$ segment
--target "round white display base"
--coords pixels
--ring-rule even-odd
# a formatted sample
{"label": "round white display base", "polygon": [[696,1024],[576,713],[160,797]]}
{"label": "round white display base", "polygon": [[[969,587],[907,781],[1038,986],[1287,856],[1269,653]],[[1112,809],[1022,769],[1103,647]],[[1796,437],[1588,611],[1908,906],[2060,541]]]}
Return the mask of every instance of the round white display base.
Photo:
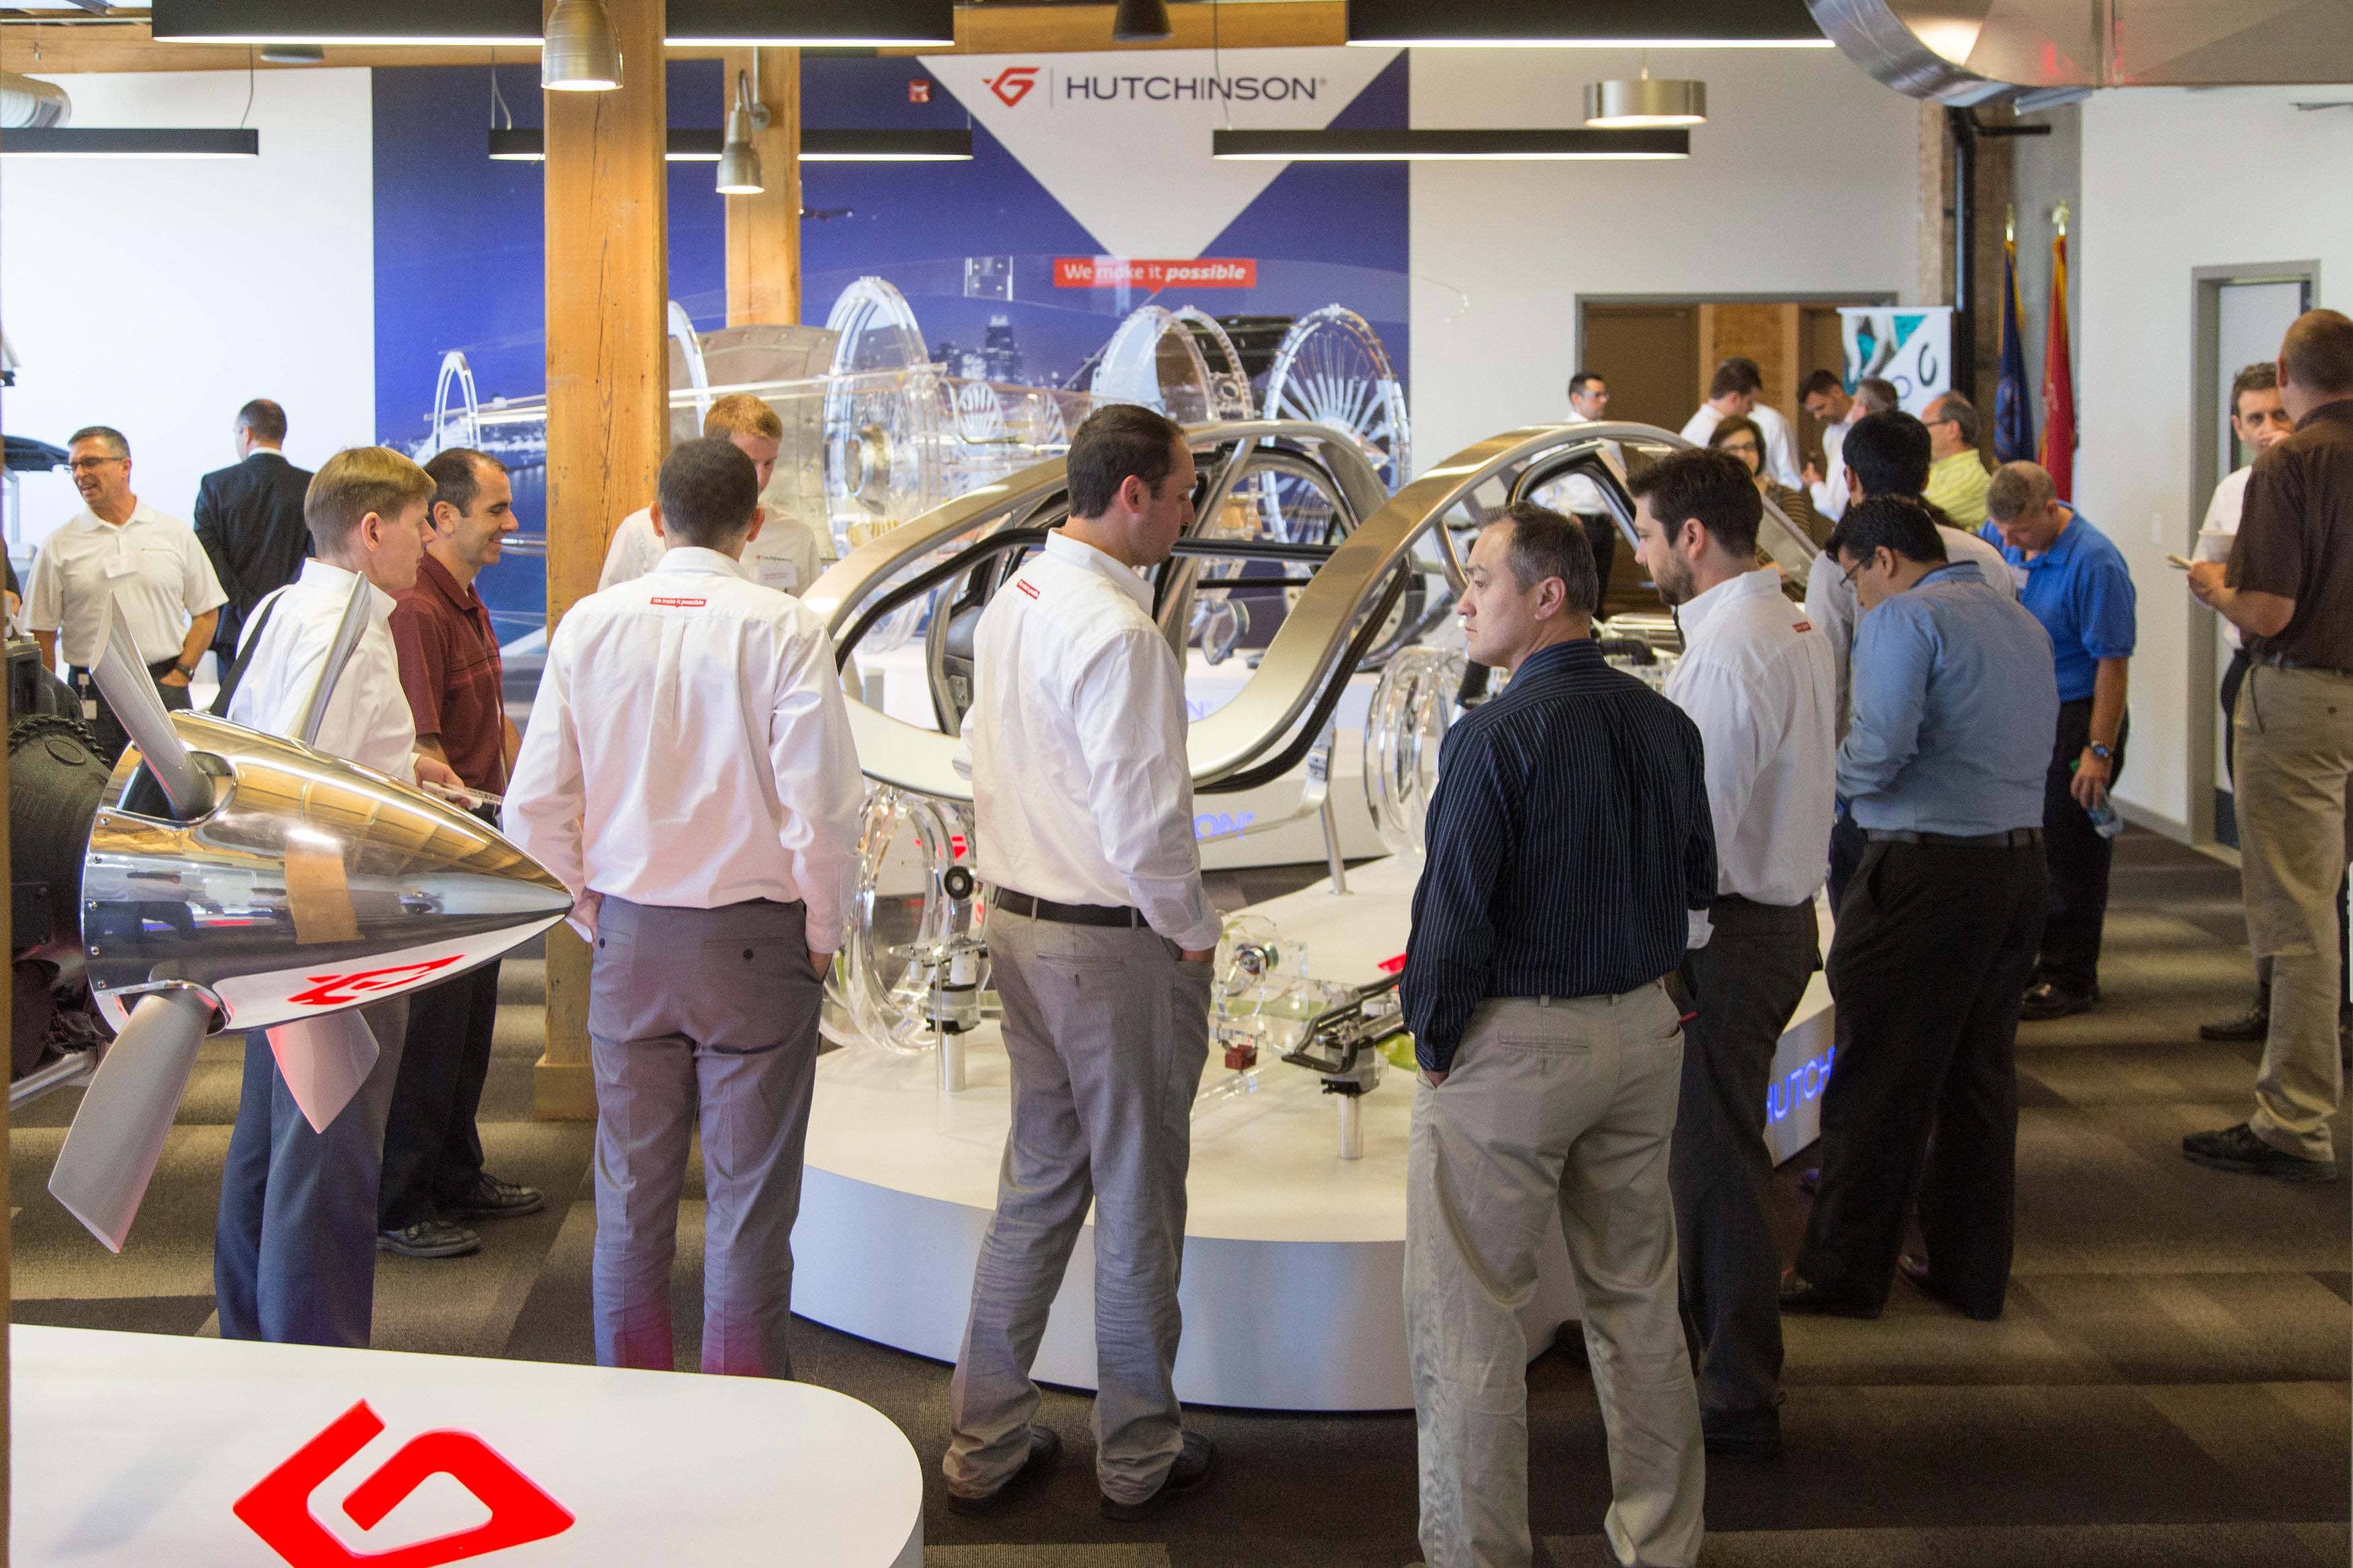
{"label": "round white display base", "polygon": [[[1194,1404],[1295,1411],[1373,1411],[1411,1407],[1402,1301],[1407,1148],[1414,1081],[1398,1070],[1361,1100],[1363,1159],[1341,1161],[1339,1104],[1311,1071],[1264,1058],[1253,1093],[1207,1099],[1229,1076],[1214,1048],[1195,1118],[1181,1300],[1186,1326],[1175,1379],[1180,1397]],[[998,1167],[1009,1121],[1008,1065],[994,1024],[966,1038],[966,1090],[942,1095],[934,1059],[852,1047],[820,1059],[796,1247],[795,1311],[817,1321],[888,1345],[952,1363],[961,1343],[978,1247],[994,1209]],[[1351,870],[1347,897],[1334,897],[1326,882],[1254,908],[1307,952],[1312,973],[1336,980],[1369,981],[1404,947],[1419,858],[1399,858]],[[1079,1238],[1034,1368],[1039,1382],[1080,1389],[1095,1388],[1092,1226]],[[1522,1317],[1533,1357],[1578,1310],[1567,1258],[1556,1229],[1548,1240],[1538,1289]]]}
{"label": "round white display base", "polygon": [[785,1561],[861,1568],[919,1568],[923,1560],[922,1471],[908,1439],[881,1414],[839,1393],[788,1382],[17,1326],[10,1333],[14,1426],[11,1539],[16,1562],[78,1564],[329,1563],[412,1558],[438,1563],[493,1554],[500,1564],[626,1568]]}

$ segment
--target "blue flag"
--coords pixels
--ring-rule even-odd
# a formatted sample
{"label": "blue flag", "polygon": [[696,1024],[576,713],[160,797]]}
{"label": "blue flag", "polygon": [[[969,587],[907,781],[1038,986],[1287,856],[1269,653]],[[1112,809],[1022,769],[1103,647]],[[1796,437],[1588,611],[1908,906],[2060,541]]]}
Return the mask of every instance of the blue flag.
{"label": "blue flag", "polygon": [[2022,322],[2017,288],[2015,239],[2006,242],[2003,310],[2000,341],[1999,380],[1996,392],[1993,431],[1996,458],[2001,462],[2032,459],[2037,452],[2031,409],[2029,402],[2022,349]]}

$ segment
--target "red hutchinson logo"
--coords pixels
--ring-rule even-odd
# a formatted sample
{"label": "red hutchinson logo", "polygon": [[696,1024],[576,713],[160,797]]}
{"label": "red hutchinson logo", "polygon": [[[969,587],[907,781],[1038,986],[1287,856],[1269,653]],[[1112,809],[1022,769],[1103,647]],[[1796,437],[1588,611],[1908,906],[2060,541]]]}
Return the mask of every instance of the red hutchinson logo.
{"label": "red hutchinson logo", "polygon": [[413,1439],[352,1491],[342,1510],[362,1531],[372,1531],[428,1479],[446,1474],[490,1510],[489,1521],[472,1529],[382,1552],[356,1552],[318,1521],[309,1501],[320,1486],[386,1429],[364,1400],[358,1403],[237,1500],[233,1511],[291,1568],[346,1568],[358,1563],[381,1568],[437,1568],[560,1535],[573,1527],[575,1517],[474,1435],[455,1431],[430,1432]]}
{"label": "red hutchinson logo", "polygon": [[1039,68],[1023,66],[1008,68],[997,77],[984,82],[1008,108],[1016,106],[1034,89]]}
{"label": "red hutchinson logo", "polygon": [[286,999],[292,1005],[317,1007],[343,1007],[367,1000],[372,994],[401,989],[460,961],[460,955],[455,954],[437,960],[343,974],[309,975],[312,989],[298,993]]}

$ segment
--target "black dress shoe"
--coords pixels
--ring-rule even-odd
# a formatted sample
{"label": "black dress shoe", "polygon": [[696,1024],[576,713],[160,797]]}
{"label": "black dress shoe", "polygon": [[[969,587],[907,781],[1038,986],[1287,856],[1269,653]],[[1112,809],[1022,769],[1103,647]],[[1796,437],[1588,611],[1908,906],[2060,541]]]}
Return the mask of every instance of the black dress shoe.
{"label": "black dress shoe", "polygon": [[482,1244],[478,1235],[470,1229],[438,1219],[420,1221],[398,1229],[379,1232],[378,1249],[414,1258],[435,1259],[464,1256],[478,1251]]}
{"label": "black dress shoe", "polygon": [[2261,1174],[2293,1183],[2318,1183],[2337,1180],[2341,1169],[2336,1161],[2310,1161],[2277,1149],[2254,1134],[2244,1122],[2221,1131],[2186,1135],[2182,1141],[2182,1152],[2189,1161],[2212,1168],[2237,1173]]}
{"label": "black dress shoe", "polygon": [[1802,1279],[1793,1268],[1780,1276],[1779,1309],[1785,1314],[1837,1316],[1862,1320],[1875,1320],[1881,1315],[1882,1308],[1850,1296],[1828,1291]]}
{"label": "black dress shoe", "polygon": [[545,1200],[538,1189],[504,1182],[485,1173],[479,1175],[471,1190],[441,1205],[454,1218],[464,1220],[489,1218],[518,1217],[540,1212]]}
{"label": "black dress shoe", "polygon": [[1907,1254],[1899,1258],[1899,1271],[1925,1294],[1959,1311],[1974,1321],[1989,1321],[1999,1319],[2001,1310],[1999,1305],[1990,1310],[1983,1310],[1966,1304],[1936,1280],[1927,1258]]}
{"label": "black dress shoe", "polygon": [[1125,1502],[1103,1495],[1100,1509],[1103,1518],[1120,1522],[1138,1522],[1153,1516],[1172,1500],[1198,1489],[1208,1479],[1216,1465],[1216,1447],[1208,1436],[1188,1431],[1183,1435],[1181,1450],[1159,1489],[1148,1498],[1135,1502]]}
{"label": "black dress shoe", "polygon": [[2099,1001],[2096,989],[2084,993],[2077,993],[2063,988],[2053,982],[2046,980],[2037,984],[2025,994],[2021,1009],[2021,1021],[2048,1021],[2091,1010]]}
{"label": "black dress shoe", "polygon": [[2260,1007],[2233,1018],[2202,1024],[2199,1027],[2200,1038],[2211,1042],[2234,1043],[2262,1042],[2268,1037],[2269,1013]]}
{"label": "black dress shoe", "polygon": [[1049,1479],[1058,1466],[1062,1446],[1058,1435],[1050,1429],[1033,1426],[1029,1428],[1029,1451],[1020,1468],[1009,1479],[989,1493],[972,1499],[951,1492],[946,1499],[950,1512],[972,1518],[991,1513]]}

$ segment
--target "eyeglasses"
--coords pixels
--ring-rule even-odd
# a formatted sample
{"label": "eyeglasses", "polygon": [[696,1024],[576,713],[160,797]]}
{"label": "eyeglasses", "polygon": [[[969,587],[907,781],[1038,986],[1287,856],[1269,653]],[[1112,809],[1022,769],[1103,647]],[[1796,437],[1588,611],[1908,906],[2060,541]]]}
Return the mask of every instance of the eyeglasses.
{"label": "eyeglasses", "polygon": [[70,471],[78,474],[95,470],[110,463],[127,462],[128,458],[114,457],[73,458],[68,466]]}
{"label": "eyeglasses", "polygon": [[1867,557],[1864,561],[1858,561],[1854,567],[1842,574],[1842,585],[1852,588],[1856,575],[1870,563]]}

